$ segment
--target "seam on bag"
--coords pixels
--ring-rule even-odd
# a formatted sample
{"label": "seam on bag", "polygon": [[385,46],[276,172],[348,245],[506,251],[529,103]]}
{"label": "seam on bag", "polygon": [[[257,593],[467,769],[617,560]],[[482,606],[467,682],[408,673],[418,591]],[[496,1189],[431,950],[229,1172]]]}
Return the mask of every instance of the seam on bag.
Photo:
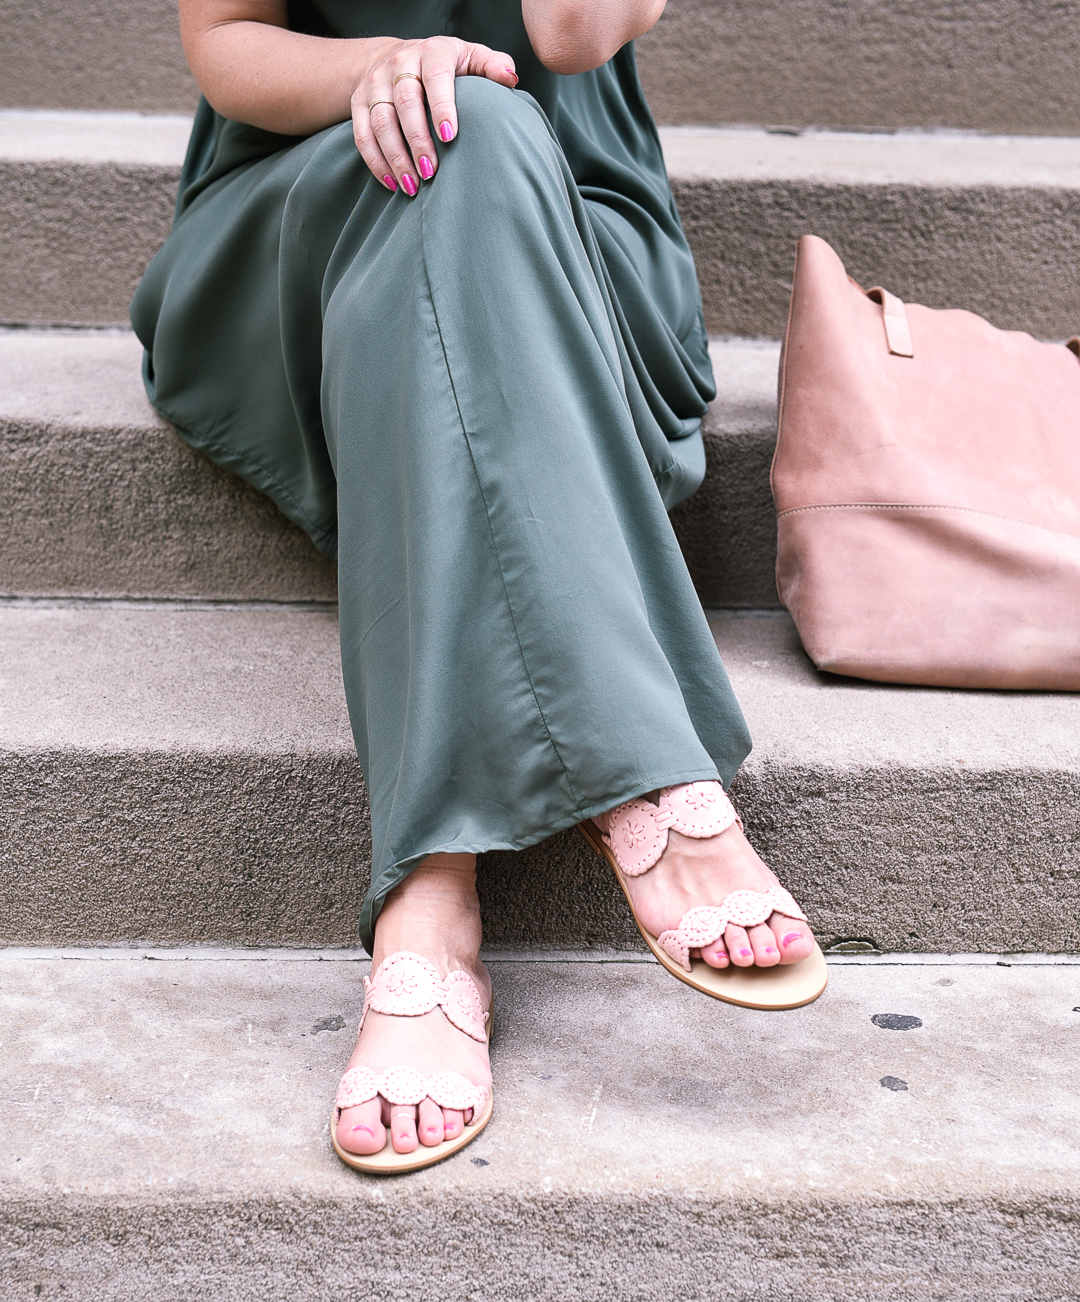
{"label": "seam on bag", "polygon": [[558,745],[553,736],[538,696],[523,647],[491,518],[490,507],[478,471],[470,439],[453,378],[427,264],[424,211],[421,205],[420,215],[421,231],[421,260],[446,371],[461,429],[473,470],[477,488],[484,506],[492,546],[504,592],[504,596],[523,668],[545,733],[558,761],[575,804],[580,804],[580,799]]}
{"label": "seam on bag", "polygon": [[890,511],[951,512],[968,514],[1039,530],[1053,535],[1080,541],[1080,534],[1069,533],[1064,530],[1038,524],[1001,514],[968,507],[936,504],[855,502],[851,503],[819,504],[787,509],[777,513],[777,519],[796,514],[819,511],[867,510]]}

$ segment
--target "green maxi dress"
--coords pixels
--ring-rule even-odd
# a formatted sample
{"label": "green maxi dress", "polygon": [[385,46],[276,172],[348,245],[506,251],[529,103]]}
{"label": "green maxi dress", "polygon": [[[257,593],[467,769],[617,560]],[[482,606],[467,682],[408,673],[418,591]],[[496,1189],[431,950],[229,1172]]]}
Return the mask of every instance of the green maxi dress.
{"label": "green maxi dress", "polygon": [[150,400],[192,445],[260,488],[338,564],[342,669],[353,732],[369,792],[373,841],[372,883],[360,923],[367,947],[384,897],[428,853],[522,848],[620,802],[667,784],[735,775],[751,744],[666,514],[697,487],[705,470],[700,420],[714,391],[694,267],[669,189],[657,134],[638,81],[632,45],[596,71],[565,78],[546,71],[531,50],[516,0],[319,0],[289,6],[292,27],[325,36],[462,36],[511,53],[521,78],[517,91],[474,77],[457,79],[459,137],[440,148],[440,169],[415,199],[390,193],[367,173],[346,122],[306,138],[283,137],[227,120],[200,103],[180,186],[174,228],[134,295],[131,320],[146,349],[145,378]]}

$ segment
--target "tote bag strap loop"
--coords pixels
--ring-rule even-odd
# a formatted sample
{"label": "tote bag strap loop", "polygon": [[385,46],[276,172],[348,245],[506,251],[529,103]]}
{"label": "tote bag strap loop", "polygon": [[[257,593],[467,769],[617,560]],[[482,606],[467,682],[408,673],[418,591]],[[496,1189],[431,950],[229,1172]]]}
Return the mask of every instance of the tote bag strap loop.
{"label": "tote bag strap loop", "polygon": [[867,291],[867,297],[882,304],[886,339],[890,354],[909,358],[914,356],[911,332],[904,303],[898,298],[882,287],[875,287]]}

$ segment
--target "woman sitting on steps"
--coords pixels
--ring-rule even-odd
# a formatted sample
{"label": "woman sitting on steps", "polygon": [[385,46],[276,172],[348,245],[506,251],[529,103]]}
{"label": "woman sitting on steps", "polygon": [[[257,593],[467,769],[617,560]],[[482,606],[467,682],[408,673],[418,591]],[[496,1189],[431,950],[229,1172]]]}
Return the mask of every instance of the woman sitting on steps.
{"label": "woman sitting on steps", "polygon": [[350,717],[370,797],[374,865],[359,928],[374,961],[360,1037],[338,1094],[333,1130],[338,1155],[361,1170],[403,1170],[441,1159],[476,1135],[491,1113],[490,980],[481,962],[475,855],[486,850],[524,848],[576,823],[611,862],[649,945],[673,974],[718,997],[765,1007],[792,1007],[821,993],[825,968],[803,915],[748,843],[724,792],[751,743],[666,515],[704,476],[700,421],[714,390],[693,263],[670,195],[658,137],[637,80],[632,41],[659,18],[663,0],[461,0],[180,0],[184,47],[202,95],[181,183],[174,230],[146,274],[132,305],[151,400],[191,444],[262,489],[338,563],[342,666]]}

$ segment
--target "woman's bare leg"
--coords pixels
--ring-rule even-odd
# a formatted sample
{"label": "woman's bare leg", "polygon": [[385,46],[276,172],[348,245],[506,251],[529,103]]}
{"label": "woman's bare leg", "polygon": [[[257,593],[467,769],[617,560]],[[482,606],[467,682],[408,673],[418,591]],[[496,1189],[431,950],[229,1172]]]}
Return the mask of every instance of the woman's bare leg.
{"label": "woman's bare leg", "polygon": [[[479,906],[475,886],[475,855],[438,853],[421,862],[387,898],[376,924],[372,970],[395,951],[408,950],[428,959],[443,977],[452,970],[464,970],[477,983],[485,1008],[490,1007],[491,981],[478,956],[481,938]],[[411,1067],[427,1077],[441,1071],[455,1071],[479,1086],[491,1086],[487,1047],[457,1030],[437,1008],[419,1017],[399,1017],[370,1012],[348,1067],[367,1067],[379,1073],[393,1066]],[[338,1144],[352,1153],[371,1154],[381,1150],[389,1139],[396,1152],[410,1152],[460,1135],[465,1120],[461,1112],[441,1109],[428,1098],[412,1109],[395,1104],[392,1110],[381,1098],[343,1111],[337,1127]]]}

